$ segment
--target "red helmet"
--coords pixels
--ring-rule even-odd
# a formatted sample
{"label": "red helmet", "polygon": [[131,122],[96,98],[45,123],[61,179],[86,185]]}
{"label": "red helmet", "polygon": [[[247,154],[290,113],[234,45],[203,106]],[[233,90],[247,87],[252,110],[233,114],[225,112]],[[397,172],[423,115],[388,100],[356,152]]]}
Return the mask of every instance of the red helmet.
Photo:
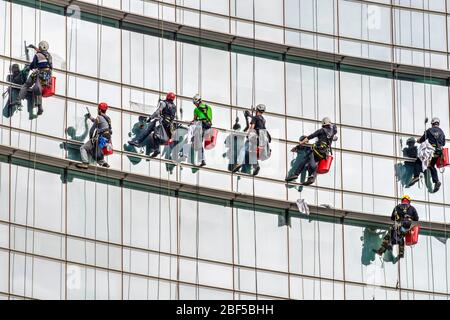
{"label": "red helmet", "polygon": [[166,100],[172,101],[175,100],[176,96],[173,92],[168,92],[166,96]]}
{"label": "red helmet", "polygon": [[107,111],[107,110],[109,107],[107,103],[103,102],[102,102],[98,104],[98,109],[104,112]]}

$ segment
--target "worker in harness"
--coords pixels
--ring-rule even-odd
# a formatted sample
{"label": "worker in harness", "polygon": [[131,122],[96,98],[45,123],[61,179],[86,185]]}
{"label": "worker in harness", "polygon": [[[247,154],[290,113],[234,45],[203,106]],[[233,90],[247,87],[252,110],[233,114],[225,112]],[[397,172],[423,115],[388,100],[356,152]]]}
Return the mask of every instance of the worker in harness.
{"label": "worker in harness", "polygon": [[[202,137],[201,142],[204,138],[207,131],[208,133],[212,126],[212,110],[210,106],[202,102],[200,95],[196,94],[193,98],[193,103],[196,107],[194,110],[194,118],[192,122],[194,123],[198,121],[201,122],[202,132]],[[206,164],[204,157],[204,151],[203,144],[202,142],[201,150],[201,158],[202,160],[200,166],[205,166]]]}
{"label": "worker in harness", "polygon": [[391,215],[391,219],[394,223],[390,230],[384,238],[380,248],[377,250],[373,249],[378,255],[382,255],[386,250],[392,250],[392,245],[399,244],[399,257],[402,258],[404,257],[405,236],[410,230],[412,226],[412,221],[418,221],[419,219],[416,209],[410,204],[411,199],[408,195],[404,195],[401,199],[401,203],[396,206],[393,211]]}
{"label": "worker in harness", "polygon": [[101,141],[111,142],[112,130],[111,121],[110,117],[106,115],[106,111],[109,109],[109,105],[103,102],[98,105],[98,116],[95,118],[89,114],[85,115],[94,123],[90,129],[89,134],[89,140],[84,144],[80,148],[80,152],[82,163],[75,164],[77,168],[87,169],[89,164],[89,154],[100,166],[104,167],[109,168],[109,164],[104,160],[102,149],[99,145]]}
{"label": "worker in harness", "polygon": [[37,114],[40,115],[43,113],[42,102],[42,88],[48,86],[51,80],[52,76],[52,71],[53,67],[51,54],[48,52],[49,44],[45,41],[41,41],[37,48],[33,45],[29,45],[28,48],[32,48],[36,50],[36,53],[29,67],[31,74],[21,88],[17,99],[15,102],[16,106],[21,104],[21,100],[25,99],[29,89],[32,88],[34,103],[38,110]]}
{"label": "worker in harness", "polygon": [[309,176],[303,185],[311,185],[315,181],[317,173],[317,165],[319,161],[326,158],[331,152],[331,146],[332,142],[337,140],[336,133],[337,135],[337,128],[327,116],[322,121],[322,128],[318,130],[306,137],[302,136],[299,141],[299,144],[291,150],[294,152],[312,139],[317,138],[317,140],[313,145],[308,153],[303,160],[298,164],[293,173],[286,177],[285,181],[289,182],[297,179],[303,170],[307,167]]}
{"label": "worker in harness", "polygon": [[422,143],[426,140],[434,147],[434,153],[429,165],[429,169],[431,173],[433,184],[434,182],[434,188],[433,193],[437,192],[440,189],[441,183],[439,180],[436,165],[438,158],[442,157],[443,155],[442,147],[445,146],[445,135],[440,127],[440,119],[436,117],[431,121],[432,127],[426,130],[424,134],[417,142]]}
{"label": "worker in harness", "polygon": [[[3,95],[8,94],[8,98],[5,106],[3,111],[3,115],[8,118],[12,116],[16,110],[21,111],[22,106],[20,103],[16,104],[19,94],[20,88],[26,81],[28,77],[29,73],[29,68],[26,66],[21,70],[18,64],[12,64],[10,67],[10,74],[7,75],[7,82],[14,84],[9,86],[7,91],[5,91]],[[26,99],[29,100],[30,96]],[[12,86],[16,85],[16,87]]]}
{"label": "worker in harness", "polygon": [[404,165],[408,168],[412,169],[413,174],[413,178],[412,179],[407,186],[407,187],[411,187],[412,186],[419,181],[420,177],[419,178],[421,171],[422,173],[422,163],[420,159],[418,157],[418,149],[416,145],[416,139],[413,137],[409,137],[406,142],[407,146],[402,150],[404,157],[416,159],[413,161],[405,161]]}
{"label": "worker in harness", "polygon": [[146,138],[149,137],[149,142],[148,146],[153,153],[149,156],[155,157],[160,154],[159,147],[162,144],[168,141],[172,136],[172,134],[175,129],[174,122],[177,118],[177,108],[174,102],[176,96],[172,91],[166,94],[166,99],[160,101],[156,110],[147,120],[149,123],[148,127],[138,136],[127,143],[138,148]]}
{"label": "worker in harness", "polygon": [[271,137],[269,133],[266,129],[266,121],[262,115],[266,111],[266,107],[263,103],[256,106],[256,114],[252,115],[247,111],[245,112],[246,122],[249,117],[252,119],[243,132],[248,131],[247,140],[237,159],[237,163],[233,166],[232,171],[234,173],[238,171],[244,164],[246,154],[250,155],[248,163],[253,165],[253,174],[254,176],[258,175],[260,168],[258,161],[258,147],[270,157],[270,149],[269,144],[271,141]]}

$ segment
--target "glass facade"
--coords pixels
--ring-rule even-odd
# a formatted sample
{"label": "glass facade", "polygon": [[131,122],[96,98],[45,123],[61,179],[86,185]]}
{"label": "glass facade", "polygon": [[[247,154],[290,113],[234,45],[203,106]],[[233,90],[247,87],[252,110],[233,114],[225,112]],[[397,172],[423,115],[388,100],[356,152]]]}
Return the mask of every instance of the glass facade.
{"label": "glass facade", "polygon": [[[387,226],[370,220],[369,216],[388,216],[405,191],[413,198],[421,221],[446,225],[446,212],[450,210],[450,178],[447,172],[440,173],[441,190],[431,195],[425,186],[405,188],[396,179],[394,168],[404,162],[402,150],[408,137],[423,135],[425,117],[440,117],[443,131],[450,136],[449,93],[448,81],[437,73],[449,71],[449,26],[450,8],[445,0],[400,1],[306,0],[174,0],[170,1],[130,0],[87,0],[65,8],[58,1],[0,0],[0,91],[8,90],[7,77],[11,63],[26,64],[24,44],[37,44],[42,38],[49,42],[57,78],[56,95],[44,100],[44,113],[36,118],[31,109],[0,117],[0,145],[31,152],[28,162],[3,155],[0,164],[0,298],[80,299],[449,299],[447,230],[423,232],[417,245],[407,248],[404,259],[395,263],[372,253]],[[152,112],[159,98],[169,91],[176,92],[180,119],[189,124],[193,113],[192,96],[198,92],[213,108],[213,125],[220,130],[216,147],[206,152],[207,166],[200,169],[187,162],[177,163],[164,156],[152,160],[143,153],[132,153],[125,145],[135,133],[140,116]],[[108,101],[113,128],[114,155],[107,157],[112,170],[158,178],[159,184],[151,187],[37,163],[35,155],[74,160],[73,151],[86,137],[84,117],[87,107],[93,113],[99,101]],[[272,136],[272,157],[262,163],[259,175],[230,174],[225,141],[232,135],[236,117],[243,123],[242,111],[260,103],[267,105],[266,125]],[[325,115],[337,124],[339,138],[334,147],[334,162],[329,174],[319,176],[315,184],[299,191],[286,187],[284,179],[295,157],[291,151],[300,136],[316,130]],[[280,212],[272,208],[263,208],[213,200],[201,195],[164,192],[174,182],[290,202],[303,198],[312,206],[323,206],[368,214],[367,222],[291,213],[291,226],[279,226]],[[282,46],[333,55],[334,62],[279,53]],[[207,38],[215,34],[250,39],[246,44],[224,43]],[[173,36],[175,23],[198,31]],[[148,27],[130,19],[131,15],[160,23]],[[393,71],[400,64],[422,72],[406,74]],[[372,67],[378,62],[393,66],[391,71]],[[95,12],[86,12],[82,3],[94,5]],[[347,62],[357,58],[368,65]]]}

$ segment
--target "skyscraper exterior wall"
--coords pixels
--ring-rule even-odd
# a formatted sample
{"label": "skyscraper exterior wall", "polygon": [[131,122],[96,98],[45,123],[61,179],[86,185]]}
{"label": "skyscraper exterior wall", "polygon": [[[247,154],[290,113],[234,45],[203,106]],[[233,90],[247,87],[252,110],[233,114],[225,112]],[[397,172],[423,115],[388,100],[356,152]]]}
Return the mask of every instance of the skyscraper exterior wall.
{"label": "skyscraper exterior wall", "polygon": [[[427,174],[414,186],[407,188],[398,175],[406,159],[402,151],[409,137],[419,138],[429,124],[424,124],[425,118],[439,117],[442,130],[450,137],[449,98],[450,63],[449,28],[450,2],[443,0],[260,0],[90,0],[68,1],[0,0],[0,90],[7,93],[10,66],[17,62],[22,68],[27,62],[24,45],[49,42],[56,80],[56,95],[44,99],[42,116],[26,106],[10,115],[5,105],[9,95],[3,95],[0,125],[0,299],[449,299],[450,269],[447,231],[450,208],[450,176],[447,170],[439,173],[442,189],[430,194]],[[166,148],[158,158],[150,158],[143,150],[130,148],[127,142],[140,132],[140,117],[153,112],[160,98],[170,91],[177,93],[178,119],[187,125],[193,120],[192,96],[199,93],[213,111],[213,126],[219,130],[216,147],[205,152],[207,165],[201,168]],[[329,174],[319,175],[314,185],[301,188],[297,182],[287,185],[284,180],[296,156],[291,150],[302,136],[319,129],[325,116],[337,125],[339,139],[333,145],[333,163]],[[270,159],[261,162],[261,171],[257,176],[229,171],[230,140],[245,127],[243,111],[259,104],[266,104],[266,126],[272,137]],[[86,107],[93,115],[99,102],[107,101],[112,122],[114,154],[108,157],[109,169],[93,167],[86,172],[75,168],[80,144],[87,139]],[[404,259],[397,260],[394,252],[380,257],[374,253],[390,225],[390,213],[404,193],[410,195],[419,214],[422,230],[417,244],[406,248]],[[304,199],[309,206],[310,214],[296,210],[296,199]],[[234,130],[237,118],[242,129]]]}

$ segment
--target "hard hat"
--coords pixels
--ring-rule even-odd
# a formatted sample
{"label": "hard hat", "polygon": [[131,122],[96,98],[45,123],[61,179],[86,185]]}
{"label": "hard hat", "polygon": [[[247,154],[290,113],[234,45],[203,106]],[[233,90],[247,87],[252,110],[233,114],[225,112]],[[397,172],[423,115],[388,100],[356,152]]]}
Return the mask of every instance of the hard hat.
{"label": "hard hat", "polygon": [[202,100],[200,95],[198,94],[196,94],[193,98],[193,103],[196,105],[201,103],[201,99]]}
{"label": "hard hat", "polygon": [[432,118],[431,124],[434,125],[434,124],[438,124],[439,126],[440,122],[440,119],[436,117]]}
{"label": "hard hat", "polygon": [[104,112],[107,111],[107,110],[109,107],[107,103],[103,102],[102,102],[98,104],[98,109]]}
{"label": "hard hat", "polygon": [[409,137],[411,138],[408,138],[406,142],[408,145],[411,144],[415,144],[416,143],[416,139],[413,137]]}
{"label": "hard hat", "polygon": [[166,100],[172,101],[175,100],[176,96],[173,92],[168,92],[166,96]]}
{"label": "hard hat", "polygon": [[409,195],[403,195],[403,197],[401,199],[402,201],[406,199],[407,200],[410,202],[411,202],[411,199]]}
{"label": "hard hat", "polygon": [[331,121],[330,118],[326,117],[325,116],[322,120],[322,126],[331,125]]}
{"label": "hard hat", "polygon": [[38,46],[39,48],[39,50],[43,51],[47,51],[49,49],[49,45],[48,42],[44,41],[40,41]]}
{"label": "hard hat", "polygon": [[264,104],[260,104],[256,106],[256,110],[260,112],[265,112],[266,110],[266,106]]}

